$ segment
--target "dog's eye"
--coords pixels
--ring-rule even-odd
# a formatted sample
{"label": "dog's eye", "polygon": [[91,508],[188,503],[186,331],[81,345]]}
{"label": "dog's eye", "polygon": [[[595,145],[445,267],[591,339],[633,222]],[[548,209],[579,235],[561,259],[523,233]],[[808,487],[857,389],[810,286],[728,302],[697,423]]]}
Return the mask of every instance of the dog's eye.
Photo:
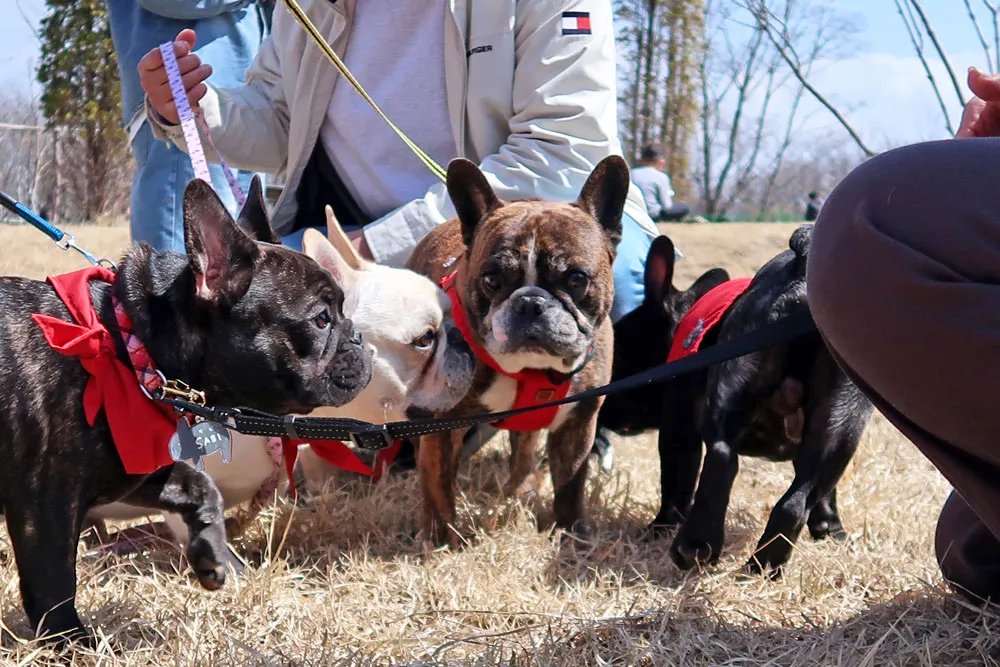
{"label": "dog's eye", "polygon": [[425,351],[433,347],[434,343],[436,342],[437,336],[436,332],[432,329],[428,329],[425,333],[412,341],[412,346],[421,351]]}
{"label": "dog's eye", "polygon": [[585,288],[589,281],[588,275],[581,271],[577,270],[569,273],[567,277],[567,283],[568,287],[574,290],[580,290]]}
{"label": "dog's eye", "polygon": [[499,276],[493,272],[483,274],[482,279],[481,278],[484,289],[489,292],[495,292],[501,288],[501,282]]}
{"label": "dog's eye", "polygon": [[324,309],[323,311],[314,317],[312,321],[319,329],[323,329],[327,328],[330,324],[332,320],[328,309]]}

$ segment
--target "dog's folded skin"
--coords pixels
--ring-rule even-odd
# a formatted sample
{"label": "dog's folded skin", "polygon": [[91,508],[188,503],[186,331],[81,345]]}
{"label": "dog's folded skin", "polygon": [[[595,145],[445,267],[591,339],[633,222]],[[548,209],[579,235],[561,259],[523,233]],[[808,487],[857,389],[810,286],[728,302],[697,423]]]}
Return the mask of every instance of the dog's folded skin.
{"label": "dog's folded skin", "polygon": [[[662,507],[650,526],[653,536],[679,525],[670,550],[674,562],[684,569],[717,561],[723,548],[725,517],[740,455],[794,462],[795,478],[776,506],[745,570],[778,578],[802,529],[807,525],[813,538],[845,536],[836,506],[836,486],[859,441],[873,407],[841,371],[816,331],[784,344],[773,346],[663,384],[609,397],[602,410],[599,423],[622,434],[659,428]],[[646,265],[646,300],[641,307],[620,320],[616,327],[615,378],[623,377],[664,362],[681,319],[702,296],[729,278],[720,268],[702,275],[688,290],[679,291],[672,284],[674,257],[671,241],[662,236],[653,243]],[[805,269],[811,226],[804,226],[791,235],[790,248],[768,262],[705,337],[701,348],[736,338],[779,319],[808,312],[805,289]]]}
{"label": "dog's folded skin", "polygon": [[[326,272],[306,256],[266,243],[257,243],[237,226],[208,185],[196,180],[187,187],[184,203],[187,256],[153,252],[146,246],[132,246],[123,257],[114,286],[93,281],[89,287],[96,314],[113,337],[120,360],[129,360],[113,314],[112,291],[132,319],[133,329],[165,376],[204,390],[213,404],[247,406],[274,412],[306,412],[320,405],[349,402],[370,380],[370,361],[350,322],[340,315],[343,293]],[[49,346],[30,315],[38,313],[71,321],[70,313],[48,283],[5,277],[0,280],[0,391],[6,398],[0,415],[0,499],[19,572],[24,609],[40,637],[90,638],[74,607],[76,544],[89,508],[121,499],[128,504],[181,514],[190,532],[187,559],[204,587],[212,590],[224,584],[227,558],[221,496],[209,478],[186,463],[173,464],[148,475],[126,474],[103,412],[88,426],[82,397],[90,377],[77,358],[61,355]],[[263,208],[259,182],[255,182],[238,224],[259,239],[274,242]]]}
{"label": "dog's folded skin", "polygon": [[[459,216],[432,231],[417,247],[407,265],[439,281],[455,271],[454,285],[475,341],[506,374],[528,370],[554,373],[568,378],[570,395],[605,384],[610,379],[613,336],[609,315],[613,299],[612,265],[621,233],[621,215],[628,184],[628,166],[616,156],[597,164],[575,203],[530,200],[500,202],[477,166],[461,158],[448,165],[448,190]],[[554,505],[555,523],[560,529],[585,530],[583,503],[588,455],[596,433],[596,416],[602,399],[591,399],[560,408],[548,428],[548,452],[555,493]],[[423,494],[423,538],[437,544],[454,543],[455,483],[465,429],[422,437],[417,458]],[[446,418],[512,408],[519,383],[479,360],[471,392]],[[511,475],[506,492],[514,495],[531,489],[535,470],[535,452],[541,431],[511,432]]]}

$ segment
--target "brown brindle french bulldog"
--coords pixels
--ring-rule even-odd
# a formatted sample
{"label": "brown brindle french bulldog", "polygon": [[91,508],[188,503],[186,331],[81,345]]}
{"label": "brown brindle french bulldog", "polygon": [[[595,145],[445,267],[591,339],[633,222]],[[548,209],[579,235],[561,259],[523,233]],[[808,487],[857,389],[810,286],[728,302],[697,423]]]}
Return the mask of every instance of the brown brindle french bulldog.
{"label": "brown brindle french bulldog", "polygon": [[[467,338],[479,357],[472,389],[456,408],[440,416],[450,418],[510,409],[515,403],[519,382],[507,374],[541,372],[568,386],[569,396],[607,383],[611,373],[613,334],[609,315],[614,295],[612,265],[621,236],[621,217],[629,183],[628,167],[622,158],[613,155],[601,161],[588,178],[576,202],[566,203],[529,199],[507,203],[498,198],[475,163],[456,158],[448,167],[447,186],[458,216],[425,236],[412,255],[407,266],[438,281],[454,273],[456,323],[461,310],[468,322]],[[548,454],[555,493],[554,510],[556,527],[584,531],[583,500],[588,454],[594,440],[597,416],[603,399],[592,399],[560,407],[549,425]],[[419,444],[418,465],[422,488],[424,538],[436,544],[456,544],[454,483],[466,428],[447,433],[424,436]],[[511,431],[509,496],[531,489],[536,466],[535,455],[542,430]]]}

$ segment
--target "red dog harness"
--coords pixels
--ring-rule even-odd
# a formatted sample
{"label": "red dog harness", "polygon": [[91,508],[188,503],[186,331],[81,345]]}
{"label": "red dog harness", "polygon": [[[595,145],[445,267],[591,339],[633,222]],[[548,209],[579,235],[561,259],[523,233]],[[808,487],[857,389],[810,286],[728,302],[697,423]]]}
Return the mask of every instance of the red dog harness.
{"label": "red dog harness", "polygon": [[693,354],[698,351],[705,335],[717,325],[728,308],[746,291],[752,280],[751,277],[726,281],[711,290],[701,297],[682,318],[674,337],[667,361],[671,362]]}
{"label": "red dog harness", "polygon": [[69,311],[75,323],[37,313],[31,315],[50,346],[60,354],[77,357],[90,376],[83,395],[83,405],[88,424],[93,426],[99,413],[103,409],[119,456],[128,474],[148,474],[173,463],[168,442],[177,429],[177,418],[172,410],[151,400],[142,390],[152,393],[162,385],[162,376],[156,371],[145,347],[132,332],[132,322],[120,303],[113,298],[117,323],[125,342],[134,371],[128,368],[117,356],[113,336],[100,321],[91,299],[89,284],[91,280],[100,280],[114,285],[116,275],[104,267],[93,267],[47,279]]}
{"label": "red dog harness", "polygon": [[[485,349],[476,342],[455,284],[456,271],[439,281],[452,303],[452,315],[454,322],[477,359],[501,375],[514,379],[517,383],[516,395],[512,409],[519,409],[565,398],[569,393],[571,375],[556,374],[540,370],[526,370],[516,373],[510,373],[501,368]],[[497,422],[493,424],[496,428],[511,431],[534,431],[546,428],[555,420],[559,405],[526,413]]]}

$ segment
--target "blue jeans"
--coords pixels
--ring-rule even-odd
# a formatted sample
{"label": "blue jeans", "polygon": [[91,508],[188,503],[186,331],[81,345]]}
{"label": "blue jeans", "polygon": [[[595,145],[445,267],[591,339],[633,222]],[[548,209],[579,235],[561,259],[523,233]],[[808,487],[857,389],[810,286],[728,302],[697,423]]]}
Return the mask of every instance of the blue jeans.
{"label": "blue jeans", "polygon": [[[175,146],[155,139],[148,123],[143,123],[131,146],[136,165],[131,196],[130,230],[133,242],[147,242],[156,250],[184,253],[183,199],[185,188],[195,177],[190,157]],[[236,200],[230,189],[220,164],[208,164],[214,189],[234,219],[239,212]],[[236,169],[235,173],[244,193],[248,192],[253,173]]]}
{"label": "blue jeans", "polygon": [[[642,303],[644,298],[644,275],[646,259],[653,240],[643,228],[628,215],[624,215],[622,239],[619,245],[616,259],[613,265],[615,288],[615,297],[611,312],[611,321],[615,323]],[[302,237],[305,230],[301,229],[282,238],[283,244],[301,252]],[[325,229],[317,228],[325,236]]]}

